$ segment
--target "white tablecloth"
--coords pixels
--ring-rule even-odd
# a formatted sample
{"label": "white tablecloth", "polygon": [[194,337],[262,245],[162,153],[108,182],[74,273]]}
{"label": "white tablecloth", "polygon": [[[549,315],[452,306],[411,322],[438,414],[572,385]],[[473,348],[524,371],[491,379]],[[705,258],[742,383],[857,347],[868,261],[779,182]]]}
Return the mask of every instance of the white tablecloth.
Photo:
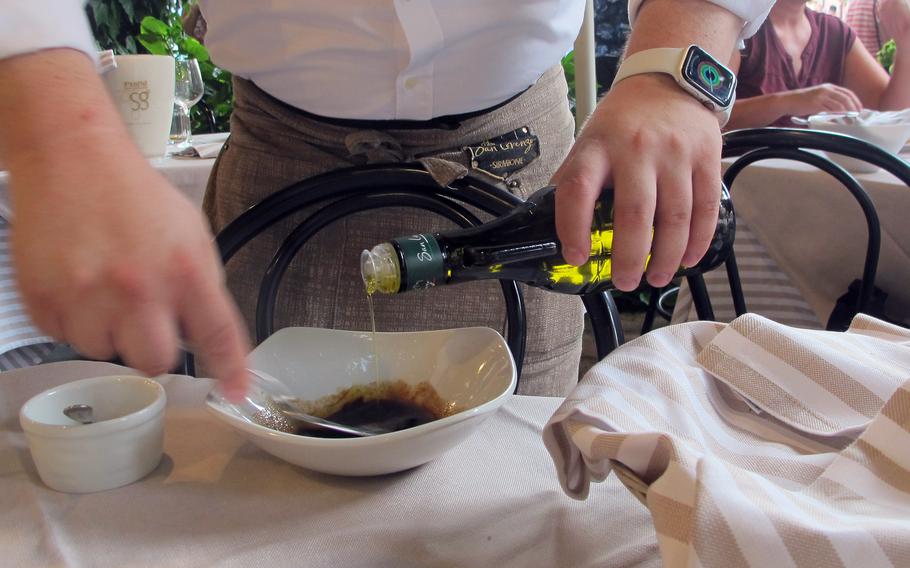
{"label": "white tablecloth", "polygon": [[[150,159],[150,164],[172,184],[190,199],[201,207],[208,178],[215,159],[182,158],[167,157]],[[6,219],[9,215],[9,176],[7,171],[0,171],[0,215]],[[223,133],[219,134],[202,134],[193,136],[193,142],[208,143],[226,139],[227,135]]]}
{"label": "white tablecloth", "polygon": [[[850,282],[861,277],[867,237],[865,219],[856,201],[838,182],[811,166],[786,160],[769,160],[750,165],[737,178],[731,191],[739,225],[736,240],[737,260],[744,280],[746,302],[749,309],[790,325],[824,327],[838,298],[846,292]],[[910,226],[906,219],[910,209],[910,189],[885,171],[855,175],[876,205],[882,228],[882,245],[876,285],[889,294],[886,306],[888,318],[910,323]],[[721,322],[733,319],[732,307],[722,293],[730,297],[722,268],[707,277],[717,316]],[[681,295],[683,314],[676,313],[674,322],[694,315]]]}
{"label": "white tablecloth", "polygon": [[68,380],[122,372],[122,368],[101,363],[67,362],[7,372],[0,377],[0,564],[4,566],[175,566],[442,567],[559,567],[658,566],[659,560],[655,532],[647,511],[614,477],[594,487],[587,501],[574,501],[561,491],[553,464],[539,437],[543,426],[562,399],[515,396],[465,442],[433,462],[407,472],[372,478],[344,478],[312,473],[267,455],[200,407],[211,381],[177,376],[164,380],[168,398],[164,458],[159,468],[143,481],[111,491],[82,495],[62,494],[46,488],[39,480],[17,420],[18,409],[31,395]]}

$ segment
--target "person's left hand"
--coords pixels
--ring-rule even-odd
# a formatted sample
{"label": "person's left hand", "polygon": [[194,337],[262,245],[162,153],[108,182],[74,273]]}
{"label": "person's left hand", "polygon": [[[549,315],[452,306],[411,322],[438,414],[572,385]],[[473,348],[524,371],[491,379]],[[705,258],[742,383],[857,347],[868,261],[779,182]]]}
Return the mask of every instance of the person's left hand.
{"label": "person's left hand", "polygon": [[665,75],[648,74],[630,77],[615,85],[597,107],[553,180],[556,185],[556,224],[565,260],[577,266],[587,261],[590,249],[590,230],[595,202],[604,187],[614,186],[614,247],[612,261],[613,283],[619,290],[630,291],[638,286],[647,261],[647,281],[658,288],[667,285],[681,265],[692,266],[700,260],[710,245],[718,217],[721,188],[721,135],[717,117]]}

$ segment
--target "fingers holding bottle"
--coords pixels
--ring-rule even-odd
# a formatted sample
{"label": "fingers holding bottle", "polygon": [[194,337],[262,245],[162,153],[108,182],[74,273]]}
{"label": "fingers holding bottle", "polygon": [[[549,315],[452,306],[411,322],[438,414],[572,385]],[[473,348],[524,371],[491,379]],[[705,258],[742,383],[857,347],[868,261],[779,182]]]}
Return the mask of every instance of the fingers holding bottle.
{"label": "fingers holding bottle", "polygon": [[568,263],[578,266],[588,261],[591,245],[591,229],[595,204],[609,178],[610,167],[608,159],[608,151],[604,143],[593,134],[579,139],[572,151],[554,176],[552,183],[557,186],[556,197],[556,228],[562,248],[562,255]]}
{"label": "fingers holding bottle", "polygon": [[[591,216],[596,199],[605,186],[612,185],[614,194],[612,277],[616,288],[628,291],[637,287],[647,264],[649,282],[656,286],[667,285],[682,264],[691,265],[697,262],[708,248],[717,220],[720,189],[720,131],[716,116],[681,90],[669,78],[644,75],[630,78],[616,85],[603,100],[586,125],[569,157],[554,179],[557,185],[557,229],[564,251],[588,250]],[[584,263],[588,256],[567,255],[566,260],[574,264]]]}

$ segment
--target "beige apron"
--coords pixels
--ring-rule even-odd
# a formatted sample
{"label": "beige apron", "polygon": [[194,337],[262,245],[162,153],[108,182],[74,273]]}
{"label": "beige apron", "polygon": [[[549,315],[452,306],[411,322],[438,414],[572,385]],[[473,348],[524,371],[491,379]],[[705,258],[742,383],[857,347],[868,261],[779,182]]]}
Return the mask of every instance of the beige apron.
{"label": "beige apron", "polygon": [[[229,139],[216,162],[206,193],[204,209],[216,233],[249,207],[294,182],[332,170],[371,163],[411,161],[418,157],[440,158],[441,170],[463,171],[471,165],[463,146],[476,144],[526,126],[539,138],[540,157],[509,177],[512,192],[524,197],[546,184],[568,152],[573,140],[573,120],[567,104],[566,85],[560,66],[547,71],[535,85],[505,105],[480,116],[466,119],[456,128],[365,130],[315,120],[273,99],[247,80],[235,79],[235,106]],[[423,210],[389,208],[349,216],[325,228],[302,249],[283,281],[276,310],[276,328],[297,325],[363,330],[370,329],[368,308],[359,271],[360,251],[393,237],[454,227],[450,222]],[[519,390],[520,394],[564,396],[577,380],[583,322],[580,298],[524,287],[528,319],[527,350]],[[497,281],[462,284],[375,298],[376,320],[378,331],[403,331],[484,325],[503,331],[505,319],[502,294]],[[293,217],[251,242],[227,264],[228,285],[252,330],[259,284],[270,259],[293,226]]]}

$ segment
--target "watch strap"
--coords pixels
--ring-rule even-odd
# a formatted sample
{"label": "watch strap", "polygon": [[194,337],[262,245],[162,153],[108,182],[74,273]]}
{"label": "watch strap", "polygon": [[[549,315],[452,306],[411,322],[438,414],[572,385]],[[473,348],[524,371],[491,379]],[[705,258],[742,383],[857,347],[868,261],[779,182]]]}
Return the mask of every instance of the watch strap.
{"label": "watch strap", "polygon": [[623,60],[613,81],[614,86],[619,82],[631,76],[647,73],[665,73],[672,76],[679,82],[681,64],[687,50],[683,48],[654,48],[636,52]]}
{"label": "watch strap", "polygon": [[[682,67],[689,48],[653,48],[637,52],[629,56],[620,64],[612,84],[614,86],[624,79],[636,75],[650,73],[662,73],[670,75],[683,90],[700,100],[700,96],[689,86],[685,82],[682,76]],[[729,121],[735,99],[735,91],[729,105],[725,107],[716,107],[715,114],[719,117],[721,128]]]}

